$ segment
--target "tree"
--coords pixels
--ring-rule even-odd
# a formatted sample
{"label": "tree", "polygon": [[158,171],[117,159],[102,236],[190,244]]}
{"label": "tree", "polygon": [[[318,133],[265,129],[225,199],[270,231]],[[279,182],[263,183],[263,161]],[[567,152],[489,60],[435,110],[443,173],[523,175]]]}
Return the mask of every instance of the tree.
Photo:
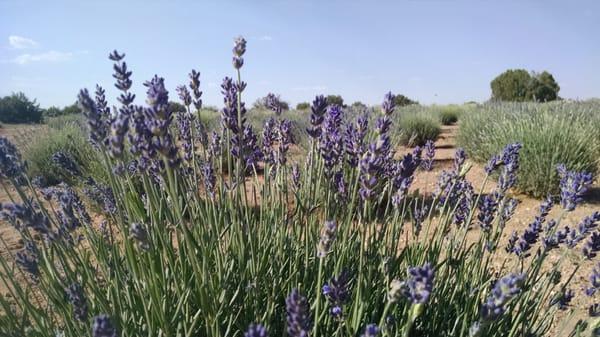
{"label": "tree", "polygon": [[169,106],[172,112],[184,112],[186,111],[186,107],[182,104],[177,102],[171,101],[169,102]]}
{"label": "tree", "polygon": [[419,103],[408,98],[408,97],[401,94],[396,94],[394,100],[395,104],[400,107],[410,105],[417,104]]}
{"label": "tree", "polygon": [[257,99],[253,104],[253,109],[264,109],[275,110],[279,109],[279,111],[285,111],[289,110],[289,104],[281,99],[280,95],[268,94],[268,95]]}
{"label": "tree", "polygon": [[52,106],[43,111],[44,116],[50,117],[54,117],[62,115],[62,110],[59,108],[55,106]]}
{"label": "tree", "polygon": [[530,88],[530,94],[533,100],[538,101],[544,102],[551,101],[558,99],[558,93],[560,88],[552,75],[548,71],[544,71],[539,74],[533,73],[533,82]]}
{"label": "tree", "polygon": [[7,123],[38,123],[42,121],[42,110],[35,100],[30,101],[24,93],[20,92],[18,93],[13,93],[12,95],[4,97],[0,100],[0,122]]}
{"label": "tree", "polygon": [[62,111],[63,116],[64,115],[71,114],[81,114],[82,112],[81,108],[79,107],[77,103],[74,103],[74,104],[67,106],[64,107]]}
{"label": "tree", "polygon": [[305,110],[310,108],[310,103],[306,102],[301,102],[296,105],[296,109],[299,110]]}
{"label": "tree", "polygon": [[351,108],[355,110],[356,111],[360,111],[360,112],[364,111],[369,107],[363,103],[359,101],[355,101],[357,102],[352,103]]}
{"label": "tree", "polygon": [[343,98],[339,95],[329,95],[326,97],[326,101],[328,105],[338,105],[342,107],[344,107],[344,102]]}
{"label": "tree", "polygon": [[492,96],[492,100],[524,102],[525,101],[549,101],[557,99],[560,88],[551,74],[546,71],[539,73],[530,73],[523,69],[510,69],[499,75],[491,82]]}

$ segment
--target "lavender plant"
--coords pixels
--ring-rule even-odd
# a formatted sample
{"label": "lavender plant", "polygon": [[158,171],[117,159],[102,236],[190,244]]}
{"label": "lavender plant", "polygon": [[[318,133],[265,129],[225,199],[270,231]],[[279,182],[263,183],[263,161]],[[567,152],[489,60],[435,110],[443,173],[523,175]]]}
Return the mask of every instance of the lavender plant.
{"label": "lavender plant", "polygon": [[[595,212],[574,229],[560,229],[563,216],[579,201],[587,174],[576,172],[566,174],[563,215],[550,219],[550,201],[544,203],[526,231],[510,241],[509,252],[537,251],[528,259],[499,253],[504,226],[518,205],[511,195],[522,147],[513,143],[490,162],[483,185],[476,190],[465,177],[470,167],[465,151],[457,151],[453,168],[441,175],[438,192],[428,198],[410,191],[411,182],[419,178],[419,167],[429,168],[434,146],[398,157],[391,132],[395,122],[394,94],[387,93],[371,130],[365,115],[347,118],[343,107],[328,106],[322,95],[313,100],[307,135],[311,138],[304,166],[289,157],[294,141],[292,123],[276,113],[259,134],[246,120],[241,73],[247,41],[237,38],[233,50],[234,77],[223,80],[224,107],[221,112],[221,127],[203,141],[197,135],[210,131],[196,125],[194,113],[202,107],[199,72],[191,71],[189,86],[176,90],[187,111],[177,117],[177,133],[165,79],[155,76],[147,83],[147,106],[134,103],[132,75],[121,53],[111,52],[120,106],[109,116],[103,90],[98,90],[95,101],[84,88],[78,96],[90,127],[90,137],[108,178],[106,183],[84,178],[88,198],[101,206],[92,218],[75,188],[65,185],[42,189],[31,184],[18,150],[6,139],[0,138],[1,183],[10,200],[1,204],[0,217],[20,235],[25,246],[13,255],[0,256],[0,280],[9,294],[0,294],[0,335],[17,336],[249,336],[541,336],[551,331],[557,311],[566,308],[571,298],[582,294],[567,291],[573,276],[556,281],[568,253],[585,241],[583,261],[599,250],[593,228],[600,218]],[[481,194],[489,180],[498,177],[499,185],[490,195]],[[598,291],[597,270],[586,292],[592,295]],[[564,251],[558,261],[547,262],[549,254]],[[597,315],[597,305],[590,305],[590,316]],[[58,154],[56,162],[67,162]],[[564,294],[557,303],[555,294]]]}

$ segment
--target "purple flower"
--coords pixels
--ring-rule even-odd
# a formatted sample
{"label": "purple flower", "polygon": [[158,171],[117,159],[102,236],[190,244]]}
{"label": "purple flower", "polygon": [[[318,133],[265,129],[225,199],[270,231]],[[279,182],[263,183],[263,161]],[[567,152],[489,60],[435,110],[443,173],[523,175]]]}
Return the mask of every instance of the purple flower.
{"label": "purple flower", "polygon": [[302,296],[298,290],[299,289],[293,289],[286,300],[287,326],[287,332],[290,337],[308,337],[310,331],[312,327],[309,309],[309,304],[306,297]]}
{"label": "purple flower", "polygon": [[246,332],[244,333],[244,337],[268,337],[268,333],[266,329],[263,325],[259,324],[251,324],[248,328]]}
{"label": "purple flower", "polygon": [[15,254],[15,260],[16,264],[22,268],[26,272],[30,275],[33,281],[35,282],[39,276],[39,270],[38,266],[39,258],[38,250],[36,245],[33,241],[25,240],[25,248]]}
{"label": "purple flower", "polygon": [[379,335],[380,330],[376,324],[368,324],[365,329],[364,333],[360,336],[363,337],[378,337]]}
{"label": "purple flower", "polygon": [[490,230],[492,223],[494,219],[498,204],[497,195],[493,194],[489,194],[484,196],[479,205],[478,223],[481,229],[486,232]]}
{"label": "purple flower", "polygon": [[571,301],[574,297],[574,292],[570,289],[562,289],[555,297],[551,299],[550,305],[557,305],[560,310],[566,310],[568,307]]}
{"label": "purple flower", "polygon": [[345,202],[348,196],[348,194],[347,185],[342,171],[339,171],[334,174],[334,178],[333,181],[335,186],[337,197],[339,198],[340,202]]}
{"label": "purple flower", "polygon": [[434,160],[435,154],[435,145],[433,141],[432,140],[428,140],[424,145],[424,149],[425,155],[421,162],[421,168],[422,168],[427,171],[431,171],[433,167]]}
{"label": "purple flower", "polygon": [[259,161],[263,159],[263,154],[258,145],[258,140],[251,125],[245,125],[242,134],[234,134],[231,140],[232,146],[231,152],[234,157],[241,158],[245,165],[246,170],[257,166]]}
{"label": "purple flower", "polygon": [[378,156],[372,144],[367,151],[363,155],[359,162],[360,166],[360,188],[359,193],[362,199],[366,201],[373,198],[380,183],[380,178],[383,173],[383,163],[382,158]]}
{"label": "purple flower", "polygon": [[192,104],[192,98],[190,92],[186,86],[185,85],[181,85],[176,87],[176,92],[177,92],[180,99],[186,107],[187,107]]}
{"label": "purple flower", "polygon": [[202,101],[201,97],[202,95],[202,91],[200,91],[200,73],[195,70],[192,70],[189,75],[190,81],[190,85],[189,83],[190,88],[192,91],[193,99],[193,103],[196,109],[196,110],[200,110],[202,107]]}
{"label": "purple flower", "polygon": [[289,150],[289,146],[295,142],[292,135],[292,126],[289,120],[282,119],[279,122],[277,130],[278,154],[277,152],[278,165],[285,165],[287,161],[287,154]]}
{"label": "purple flower", "polygon": [[310,118],[311,128],[307,129],[307,133],[314,139],[319,138],[321,134],[321,124],[323,123],[325,114],[327,109],[327,103],[326,98],[322,95],[318,95],[320,96],[316,96],[312,103],[311,108],[311,113]]}
{"label": "purple flower", "polygon": [[207,162],[202,165],[202,173],[205,187],[206,191],[210,198],[214,200],[215,194],[216,181],[216,177],[212,165],[208,162]]}
{"label": "purple flower", "polygon": [[106,144],[110,125],[110,110],[106,101],[104,89],[97,85],[96,88],[96,101],[92,100],[87,89],[82,89],[78,95],[78,105],[87,119],[90,141],[93,145],[102,145]]}
{"label": "purple flower", "polygon": [[101,315],[95,316],[93,320],[92,329],[92,337],[117,337],[117,331],[110,319],[108,315],[102,314]]}
{"label": "purple flower", "polygon": [[276,113],[276,115],[281,115],[281,114],[283,110],[283,103],[278,96],[272,93],[268,93],[265,100],[266,107]]}
{"label": "purple flower", "polygon": [[569,231],[569,236],[565,240],[566,244],[571,248],[575,247],[578,243],[586,238],[590,233],[592,229],[597,227],[597,224],[600,220],[600,212],[597,211],[586,217],[579,223],[575,229]]}
{"label": "purple flower", "polygon": [[505,307],[509,300],[516,296],[521,292],[521,288],[525,278],[525,274],[509,274],[496,282],[489,296],[481,308],[481,315],[484,320],[494,320],[504,313]]}
{"label": "purple flower", "polygon": [[591,287],[585,289],[585,291],[586,295],[591,297],[592,296],[598,291],[600,291],[600,262],[592,271],[590,275],[589,279],[591,286]]}
{"label": "purple flower", "polygon": [[180,111],[177,115],[178,129],[178,139],[180,143],[183,150],[183,159],[188,163],[192,161],[195,150],[195,148],[192,137],[192,123],[194,118],[192,114],[184,111]]}
{"label": "purple flower", "polygon": [[50,221],[43,213],[36,210],[29,204],[19,204],[7,202],[5,203],[1,203],[0,219],[10,222],[17,230],[21,230],[25,228],[30,228],[40,234],[45,235],[49,234],[50,228]]}
{"label": "purple flower", "polygon": [[[234,84],[232,79],[228,77],[225,77],[221,86],[222,90],[221,91],[224,96],[224,107],[221,115],[221,119],[223,127],[230,130],[234,135],[240,133],[238,122],[238,92],[241,92],[240,87],[236,84]],[[241,124],[243,129],[246,120],[245,118],[246,110],[244,102],[239,102],[240,108],[239,114],[241,115]]]}
{"label": "purple flower", "polygon": [[386,115],[391,115],[393,112],[395,108],[395,95],[394,95],[390,92],[389,92],[384,96],[384,100],[382,104],[382,112]]}
{"label": "purple flower", "polygon": [[125,142],[125,135],[127,134],[129,123],[129,119],[130,117],[128,108],[123,108],[118,110],[116,115],[111,121],[110,133],[109,142],[111,155],[116,158],[121,157],[122,153],[123,154]]}
{"label": "purple flower", "polygon": [[149,107],[146,111],[146,122],[150,131],[153,135],[152,144],[153,149],[162,154],[168,160],[170,167],[177,167],[180,161],[178,154],[178,150],[173,139],[169,129],[173,119],[172,113],[168,99],[168,92],[165,87],[164,83],[164,79],[155,75],[151,80],[144,83],[147,88],[147,101]]}
{"label": "purple flower", "polygon": [[342,314],[342,309],[344,305],[348,303],[350,299],[351,285],[351,275],[347,270],[343,270],[337,277],[332,277],[329,283],[324,285],[322,289],[322,293],[327,299],[330,304],[330,314],[335,317],[340,317]]}
{"label": "purple flower", "polygon": [[393,200],[394,205],[398,206],[400,202],[405,196],[413,181],[415,172],[419,165],[419,159],[412,154],[405,154],[400,161],[394,161],[389,163],[388,172],[388,176],[390,176],[394,193],[395,200]]}
{"label": "purple flower", "polygon": [[578,204],[582,202],[582,197],[587,191],[592,182],[592,174],[584,172],[568,171],[565,166],[562,164],[556,168],[561,179],[560,182],[560,190],[561,204],[564,209],[568,211],[574,210]]}
{"label": "purple flower", "polygon": [[420,232],[422,227],[422,223],[427,214],[428,208],[424,205],[423,204],[420,208],[415,202],[413,213],[412,214],[413,220],[414,236],[418,236]]}
{"label": "purple flower", "polygon": [[509,189],[515,185],[517,180],[517,171],[519,167],[519,153],[522,145],[518,143],[514,143],[506,146],[501,157],[501,160],[503,165],[498,182],[498,186],[501,191],[505,193]]}
{"label": "purple flower", "polygon": [[208,151],[209,155],[211,159],[218,158],[220,158],[221,154],[221,138],[218,133],[217,134],[214,130],[211,134],[211,139]]}
{"label": "purple flower", "polygon": [[128,91],[132,87],[132,82],[130,78],[133,73],[127,69],[126,63],[122,61],[126,54],[119,54],[116,50],[109,54],[109,59],[115,62],[113,66],[114,73],[113,76],[116,80],[115,87],[122,92],[118,98],[118,100],[123,106],[128,107],[132,103],[136,96]]}
{"label": "purple flower", "polygon": [[334,105],[329,107],[322,126],[322,132],[319,139],[319,151],[323,160],[326,174],[330,177],[333,173],[335,167],[341,164],[343,152],[343,138],[341,132],[341,125],[343,112],[339,106]]}
{"label": "purple flower", "polygon": [[25,165],[22,160],[20,152],[17,149],[6,137],[0,136],[0,177],[12,179],[19,178],[23,174],[25,169]]}
{"label": "purple flower", "polygon": [[457,175],[460,174],[463,165],[466,160],[466,153],[464,149],[463,148],[459,148],[455,151],[454,162],[454,171]]}
{"label": "purple flower", "polygon": [[324,258],[330,251],[334,240],[336,236],[337,226],[336,221],[326,221],[323,227],[322,227],[320,239],[317,248],[317,256],[320,258]]}
{"label": "purple flower", "polygon": [[80,284],[75,282],[70,285],[66,290],[67,297],[73,308],[73,314],[76,319],[83,322],[87,320],[88,312],[88,308],[86,300],[84,291]]}
{"label": "purple flower", "polygon": [[53,154],[51,158],[52,162],[62,169],[66,171],[70,174],[74,176],[79,176],[81,173],[78,166],[75,162],[72,157],[62,151],[58,151]]}
{"label": "purple flower", "polygon": [[591,305],[590,305],[588,309],[588,313],[589,317],[600,317],[600,303],[596,303]]}
{"label": "purple flower", "polygon": [[234,40],[234,44],[233,53],[234,54],[232,63],[233,63],[235,69],[240,69],[243,65],[244,61],[242,57],[244,54],[246,50],[246,41],[243,37],[239,36]]}
{"label": "purple flower", "polygon": [[591,259],[595,257],[597,252],[600,251],[600,232],[594,232],[596,233],[592,233],[589,239],[582,250],[583,255],[588,259]]}
{"label": "purple flower", "polygon": [[412,267],[408,268],[408,272],[409,276],[408,280],[404,282],[403,293],[413,304],[425,303],[428,302],[430,296],[433,289],[434,275],[434,269],[428,262],[426,264],[420,267]]}
{"label": "purple flower", "polygon": [[271,165],[275,164],[275,154],[272,148],[277,137],[276,132],[276,123],[274,118],[269,118],[265,123],[263,128],[262,135],[262,149],[265,163],[271,164]]}

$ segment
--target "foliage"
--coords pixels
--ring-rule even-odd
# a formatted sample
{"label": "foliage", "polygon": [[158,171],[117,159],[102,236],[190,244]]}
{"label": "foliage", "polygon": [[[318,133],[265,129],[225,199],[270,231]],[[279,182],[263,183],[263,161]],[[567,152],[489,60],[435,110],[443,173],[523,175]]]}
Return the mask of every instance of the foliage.
{"label": "foliage", "polygon": [[344,105],[344,100],[341,95],[333,95],[331,94],[326,96],[326,101],[328,105],[337,105],[343,107]]}
{"label": "foliage", "polygon": [[416,101],[414,101],[405,96],[401,94],[399,94],[395,96],[395,104],[400,107],[407,106],[407,105],[420,104]]}
{"label": "foliage", "polygon": [[411,146],[422,146],[429,140],[435,141],[441,132],[440,122],[431,116],[411,114],[406,114],[408,115],[401,116],[399,122],[399,142],[404,145]]}
{"label": "foliage", "polygon": [[506,71],[498,76],[491,82],[492,96],[492,100],[505,101],[513,101],[517,102],[534,101],[546,102],[558,99],[558,93],[560,88],[551,74],[546,71],[539,73],[530,73],[522,69],[510,70]]}
{"label": "foliage", "polygon": [[368,107],[367,105],[359,101],[355,101],[357,102],[352,103],[351,108],[356,110],[359,111],[365,111]]}
{"label": "foliage", "polygon": [[32,102],[24,93],[21,92],[0,98],[0,122],[5,123],[40,123],[42,120],[42,111],[34,99]]}
{"label": "foliage", "polygon": [[23,157],[28,164],[28,174],[32,177],[42,177],[46,184],[53,185],[65,181],[70,183],[74,183],[78,180],[70,173],[65,171],[59,166],[55,162],[52,158],[55,153],[60,151],[66,154],[79,166],[80,170],[85,177],[91,176],[95,179],[102,181],[106,179],[106,175],[101,166],[99,155],[92,147],[89,143],[85,134],[78,125],[68,123],[63,125],[60,129],[48,129],[44,132],[31,135],[30,141],[23,151]]}
{"label": "foliage", "polygon": [[507,141],[518,141],[523,144],[522,159],[517,187],[520,191],[536,197],[543,197],[550,193],[557,193],[558,176],[555,167],[561,162],[570,169],[597,172],[600,155],[600,137],[597,131],[600,127],[600,117],[597,113],[600,106],[597,102],[555,102],[542,104],[536,103],[493,103],[484,105],[476,109],[473,113],[465,114],[462,120],[458,138],[459,143],[477,160],[484,161],[499,150]]}
{"label": "foliage", "polygon": [[296,105],[296,110],[306,110],[310,108],[310,103],[306,102],[301,102]]}
{"label": "foliage", "polygon": [[[269,99],[268,95],[263,97],[259,98],[253,103],[252,108],[255,109],[270,109],[269,104]],[[289,103],[285,101],[280,98],[280,95],[274,95],[275,98],[282,111],[286,111],[290,109],[289,104]]]}
{"label": "foliage", "polygon": [[[490,195],[480,196],[465,178],[469,168],[463,151],[457,151],[453,167],[442,174],[437,194],[428,196],[408,192],[421,160],[419,152],[395,158],[389,132],[397,120],[392,93],[385,96],[382,112],[368,128],[364,114],[348,120],[339,106],[328,106],[324,96],[316,96],[304,132],[309,133],[309,153],[306,165],[296,166],[287,153],[292,143],[289,122],[283,115],[266,119],[259,144],[249,115],[262,110],[243,110],[240,80],[246,43],[242,37],[235,40],[233,63],[238,80],[224,81],[225,106],[221,112],[221,142],[205,144],[202,129],[189,114],[171,112],[163,79],[156,77],[148,82],[148,115],[135,115],[138,123],[124,133],[102,134],[98,128],[88,130],[99,140],[96,144],[109,185],[96,187],[90,197],[104,200],[103,224],[95,227],[75,190],[65,185],[41,191],[52,203],[39,203],[30,186],[15,185],[16,193],[9,194],[17,204],[2,203],[2,218],[17,228],[24,244],[13,260],[7,255],[0,256],[0,271],[13,300],[0,293],[0,331],[1,335],[46,337],[65,336],[267,336],[334,336],[508,336],[545,335],[566,299],[554,302],[555,294],[565,293],[574,275],[560,275],[568,260],[548,259],[552,248],[569,249],[573,256],[578,242],[587,238],[594,223],[600,221],[600,212],[587,219],[571,241],[552,241],[566,210],[553,221],[547,213],[553,201],[543,204],[533,226],[510,245],[502,241],[503,231],[517,204],[509,194],[519,162],[520,144],[508,145],[490,171],[502,182]],[[128,118],[128,93],[131,88],[122,53],[110,53],[123,103],[110,128],[120,132],[120,118]],[[7,181],[24,180],[18,153],[6,140],[0,137],[0,165]],[[584,188],[580,172],[563,172],[570,180],[563,184],[562,204],[575,207]],[[101,115],[86,89],[78,95],[91,125],[100,125]],[[220,152],[232,154],[222,162]],[[534,258],[526,259],[525,254],[537,252]],[[145,125],[155,126],[150,134]]]}
{"label": "foliage", "polygon": [[461,113],[461,110],[459,106],[453,105],[449,105],[447,106],[440,107],[438,108],[439,112],[439,118],[440,122],[444,125],[451,125],[457,122]]}
{"label": "foliage", "polygon": [[182,112],[186,111],[186,109],[184,105],[178,102],[169,102],[170,107],[172,111],[178,112]]}
{"label": "foliage", "polygon": [[54,117],[66,115],[72,115],[81,114],[82,112],[80,108],[78,107],[76,103],[68,106],[65,106],[63,109],[53,106],[46,109],[43,112],[44,117]]}

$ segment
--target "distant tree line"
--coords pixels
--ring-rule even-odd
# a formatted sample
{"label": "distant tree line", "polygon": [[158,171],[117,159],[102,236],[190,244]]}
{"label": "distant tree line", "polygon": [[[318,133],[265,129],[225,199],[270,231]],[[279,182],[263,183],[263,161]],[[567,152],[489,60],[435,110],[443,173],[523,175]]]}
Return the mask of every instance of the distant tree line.
{"label": "distant tree line", "polygon": [[5,123],[40,123],[43,118],[43,111],[35,100],[30,100],[23,92],[19,92],[0,98],[0,122]]}

